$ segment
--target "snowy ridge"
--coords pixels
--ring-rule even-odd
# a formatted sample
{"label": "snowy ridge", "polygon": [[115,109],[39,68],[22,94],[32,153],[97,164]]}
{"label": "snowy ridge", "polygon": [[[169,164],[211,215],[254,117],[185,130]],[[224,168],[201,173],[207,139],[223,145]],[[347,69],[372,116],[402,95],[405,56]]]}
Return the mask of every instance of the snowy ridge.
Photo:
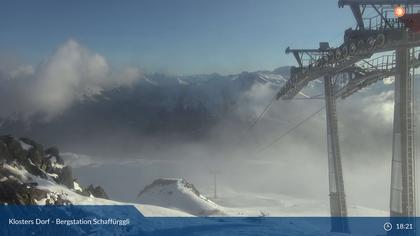
{"label": "snowy ridge", "polygon": [[274,85],[278,85],[279,86],[283,84],[287,81],[282,75],[269,73],[261,72],[259,73],[257,73],[257,81],[258,81],[265,84],[266,83],[270,83]]}
{"label": "snowy ridge", "polygon": [[176,209],[194,215],[206,216],[211,215],[224,215],[223,208],[218,205],[199,193],[195,187],[183,179],[161,178],[156,180],[151,184],[145,187],[138,195],[138,199],[140,203],[154,205],[172,209]]}

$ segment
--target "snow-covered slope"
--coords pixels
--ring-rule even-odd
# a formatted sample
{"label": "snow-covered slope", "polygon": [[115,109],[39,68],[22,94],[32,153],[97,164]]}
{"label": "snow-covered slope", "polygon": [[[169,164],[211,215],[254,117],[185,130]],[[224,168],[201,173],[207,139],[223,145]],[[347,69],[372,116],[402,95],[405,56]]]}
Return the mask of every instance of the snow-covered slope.
{"label": "snow-covered slope", "polygon": [[147,216],[190,216],[189,214],[179,211],[163,208],[158,206],[140,205],[114,201],[105,199],[107,195],[103,189],[99,186],[95,187],[91,185],[87,188],[83,188],[72,175],[72,170],[71,166],[65,164],[59,152],[58,148],[54,147],[44,150],[43,146],[30,139],[24,138],[16,139],[11,136],[7,135],[5,136],[0,136],[0,204],[36,205],[133,205],[143,214]]}
{"label": "snow-covered slope", "polygon": [[[291,217],[302,216],[306,217],[311,216],[317,217],[322,216],[329,216],[329,204],[318,200],[302,199],[284,195],[263,193],[259,194],[242,192],[238,193],[232,190],[230,194],[223,190],[224,196],[211,200],[202,195],[192,184],[183,179],[165,178],[155,180],[152,184],[145,187],[138,195],[138,203],[154,205],[186,212],[193,215],[208,216],[268,216]],[[387,216],[388,212],[359,206],[350,205],[349,210],[349,216]]]}
{"label": "snow-covered slope", "polygon": [[[222,191],[224,196],[213,201],[203,195],[190,183],[183,179],[165,178],[158,179],[143,189],[138,195],[138,204],[107,200],[108,196],[100,186],[83,188],[72,175],[72,168],[65,163],[57,148],[50,148],[44,151],[43,146],[27,138],[16,139],[10,136],[0,136],[0,204],[13,204],[64,205],[68,204],[81,205],[133,205],[147,216],[264,216],[268,215],[275,216],[328,216],[328,204],[317,201],[300,199],[285,196],[243,192],[227,194],[227,191]],[[350,206],[349,211],[352,216],[371,216],[386,215],[381,212],[366,208]]]}
{"label": "snow-covered slope", "polygon": [[[227,188],[219,190],[224,193],[213,201],[217,204],[224,206],[227,209],[241,209],[241,213],[246,216],[250,215],[252,216],[260,214],[278,217],[319,217],[321,216],[326,217],[330,216],[329,202],[315,199],[307,199],[294,197],[281,194],[265,193],[260,194],[248,192],[237,192]],[[356,217],[360,216],[365,217],[367,216],[372,217],[384,217],[390,214],[386,211],[355,205],[348,205],[348,215]]]}
{"label": "snow-covered slope", "polygon": [[[120,202],[91,196],[85,196],[78,193],[76,189],[71,189],[66,186],[54,182],[51,178],[46,179],[33,175],[21,166],[17,165],[2,164],[2,168],[13,174],[13,177],[25,183],[30,183],[38,189],[47,192],[46,196],[47,197],[35,200],[36,204],[41,205],[45,205],[48,200],[56,201],[59,198],[71,204],[78,205],[134,205],[144,216],[191,216],[190,214],[180,211],[165,208],[156,206]],[[5,181],[4,177],[0,182]]]}
{"label": "snow-covered slope", "polygon": [[[217,235],[277,235],[281,232],[285,235],[337,235],[333,233],[327,233],[328,228],[324,227],[324,231],[320,230],[319,225],[298,220],[298,224],[290,221],[290,219],[279,221],[275,221],[269,218],[266,219],[261,217],[254,218],[236,218],[224,219],[207,217],[201,218],[185,218],[185,221],[177,219],[172,220],[168,220],[167,216],[185,217],[193,216],[182,211],[170,209],[163,207],[141,204],[133,204],[144,216],[164,216],[164,218],[158,218],[154,217],[145,221],[134,221],[132,227],[115,227],[113,231],[106,231],[110,229],[102,226],[95,226],[94,231],[84,231],[76,225],[71,227],[81,234],[85,235],[85,232],[94,232],[98,235],[140,235],[144,230],[147,235],[171,235],[172,232],[179,236],[184,232],[189,235]],[[130,205],[130,204],[98,198],[90,196],[82,196],[74,190],[62,185],[55,183],[54,180],[41,178],[33,175],[24,169],[17,165],[3,164],[2,168],[10,172],[16,178],[23,182],[35,184],[37,189],[48,192],[46,198],[37,200],[37,204],[41,205],[45,204],[47,199],[53,199],[62,198],[74,204],[83,205]],[[143,196],[149,195],[150,197],[168,194],[168,190],[178,191],[177,200],[184,196],[185,204],[194,203],[196,207],[217,209],[217,204],[213,203],[204,197],[196,194],[193,186],[191,186],[185,181],[178,179],[162,179],[158,182],[167,182],[160,186],[156,182],[145,191]],[[234,211],[229,212],[229,209],[223,208],[231,215]],[[0,183],[4,181],[4,178],[0,178]]]}
{"label": "snow-covered slope", "polygon": [[145,187],[138,195],[138,199],[139,203],[154,205],[168,208],[175,209],[195,215],[223,215],[224,213],[222,208],[207,198],[200,194],[194,186],[183,179],[162,178],[156,180],[151,184]]}

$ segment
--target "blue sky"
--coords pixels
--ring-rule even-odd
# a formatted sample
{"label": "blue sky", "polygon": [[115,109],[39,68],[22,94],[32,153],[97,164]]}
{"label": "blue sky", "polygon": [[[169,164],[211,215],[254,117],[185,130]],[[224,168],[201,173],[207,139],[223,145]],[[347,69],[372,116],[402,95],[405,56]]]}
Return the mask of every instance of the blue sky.
{"label": "blue sky", "polygon": [[81,44],[102,55],[115,67],[124,65],[138,66],[148,72],[161,72],[181,74],[212,73],[233,73],[241,71],[251,71],[261,69],[272,69],[278,66],[294,64],[293,56],[284,54],[285,47],[317,47],[318,41],[329,41],[336,44],[341,43],[345,29],[354,26],[354,21],[349,8],[338,8],[337,0],[119,0],[71,0],[66,1],[52,0],[25,1],[19,0],[5,0],[0,2],[0,54],[15,55],[28,63],[37,64],[49,56],[58,46],[70,38],[75,39]]}

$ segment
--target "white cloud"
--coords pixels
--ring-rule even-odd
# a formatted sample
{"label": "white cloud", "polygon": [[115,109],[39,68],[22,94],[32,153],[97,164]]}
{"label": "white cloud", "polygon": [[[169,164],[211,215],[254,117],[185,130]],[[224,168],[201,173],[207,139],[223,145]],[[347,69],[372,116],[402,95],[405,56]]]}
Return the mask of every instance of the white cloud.
{"label": "white cloud", "polygon": [[104,160],[97,160],[99,159],[88,155],[80,154],[66,152],[64,153],[60,153],[60,154],[65,161],[65,163],[73,168],[78,168],[90,166],[88,167],[96,167],[100,166],[104,164]]}
{"label": "white cloud", "polygon": [[244,117],[248,117],[251,115],[250,119],[252,119],[263,111],[268,102],[272,99],[276,92],[276,90],[271,87],[270,84],[263,84],[257,83],[252,86],[250,90],[244,93],[243,98],[240,100],[244,103],[239,106],[238,112]]}
{"label": "white cloud", "polygon": [[377,95],[373,95],[369,96],[364,99],[364,103],[363,110],[365,114],[371,116],[372,119],[374,119],[385,122],[386,124],[391,125],[393,121],[394,101],[394,91],[390,90],[392,91],[381,92],[381,93]]}
{"label": "white cloud", "polygon": [[20,66],[10,71],[9,74],[10,78],[12,79],[20,77],[28,76],[32,76],[35,72],[34,67],[30,65],[26,65],[24,66]]}
{"label": "white cloud", "polygon": [[89,96],[100,93],[105,82],[105,78],[109,73],[109,67],[105,59],[101,55],[93,53],[81,46],[75,40],[69,40],[56,51],[49,59],[46,64],[41,66],[36,76],[32,92],[33,101],[37,110],[44,112],[50,116],[60,113],[70,106],[74,101],[85,98],[83,96]]}
{"label": "white cloud", "polygon": [[142,74],[140,70],[137,68],[130,67],[124,69],[117,75],[115,80],[118,86],[130,86],[140,78]]}
{"label": "white cloud", "polygon": [[134,68],[127,68],[123,69],[117,73],[112,73],[109,65],[107,61],[103,56],[84,47],[74,40],[70,39],[59,47],[43,64],[35,68],[31,66],[15,66],[6,73],[6,77],[16,80],[14,84],[2,84],[5,93],[0,98],[14,102],[10,105],[14,109],[6,109],[0,113],[0,115],[7,115],[8,112],[17,112],[23,114],[27,117],[36,113],[42,113],[46,115],[46,121],[60,114],[70,107],[73,103],[101,93],[103,90],[115,87],[132,85],[141,75],[140,69]]}

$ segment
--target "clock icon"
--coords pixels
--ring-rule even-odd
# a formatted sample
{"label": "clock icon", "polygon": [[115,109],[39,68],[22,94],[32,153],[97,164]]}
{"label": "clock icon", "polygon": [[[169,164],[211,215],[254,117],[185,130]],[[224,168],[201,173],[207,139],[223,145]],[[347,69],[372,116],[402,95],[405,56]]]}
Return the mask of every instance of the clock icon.
{"label": "clock icon", "polygon": [[388,232],[392,230],[392,224],[388,222],[386,222],[383,227],[384,227],[384,230]]}

